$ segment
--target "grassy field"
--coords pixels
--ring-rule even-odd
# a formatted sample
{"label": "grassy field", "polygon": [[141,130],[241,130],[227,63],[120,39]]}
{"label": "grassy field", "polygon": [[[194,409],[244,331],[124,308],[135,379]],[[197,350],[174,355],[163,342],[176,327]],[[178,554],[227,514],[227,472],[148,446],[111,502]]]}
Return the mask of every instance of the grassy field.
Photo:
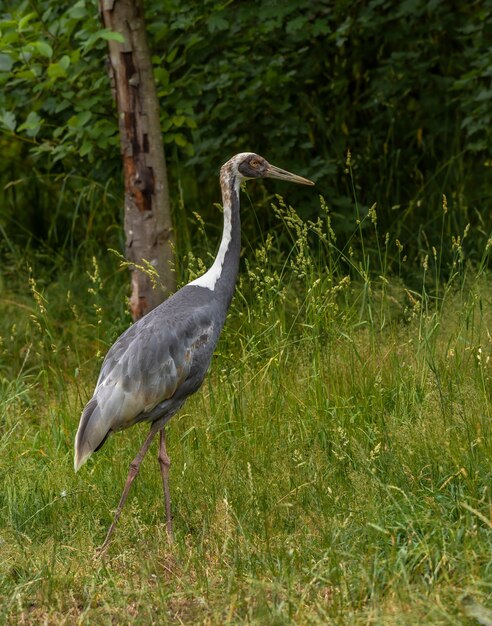
{"label": "grassy field", "polygon": [[[362,226],[378,229],[374,208],[354,234],[354,249],[338,250],[327,213],[318,223],[303,223],[281,201],[275,209],[293,243],[290,256],[279,255],[273,236],[246,252],[247,260],[221,342],[204,386],[171,421],[167,432],[176,541],[171,547],[166,538],[156,445],[145,460],[106,556],[97,555],[119,497],[129,464],[146,434],[146,425],[113,436],[76,476],[73,471],[73,441],[82,407],[89,398],[106,348],[129,323],[124,304],[125,274],[113,274],[116,259],[78,260],[76,267],[45,273],[26,270],[26,260],[13,254],[1,294],[0,347],[0,548],[0,622],[8,624],[457,624],[492,624],[491,376],[492,370],[492,289],[485,270],[491,243],[477,266],[467,265],[460,237],[445,237],[420,260],[421,268],[410,289],[401,278],[406,251],[376,232],[379,246],[365,247]],[[392,273],[386,263],[396,255]],[[443,251],[452,262],[443,267]]]}

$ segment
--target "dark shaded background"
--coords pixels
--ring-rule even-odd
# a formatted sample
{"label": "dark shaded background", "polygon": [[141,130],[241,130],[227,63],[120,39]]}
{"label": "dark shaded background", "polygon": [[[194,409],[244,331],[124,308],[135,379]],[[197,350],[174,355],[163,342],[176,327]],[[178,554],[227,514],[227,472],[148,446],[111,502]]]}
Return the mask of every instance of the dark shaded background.
{"label": "dark shaded background", "polygon": [[[477,261],[491,230],[492,1],[462,3],[413,0],[398,3],[382,0],[360,2],[299,0],[234,2],[229,3],[146,0],[147,22],[160,100],[170,186],[180,254],[196,245],[193,211],[200,211],[211,237],[218,237],[221,226],[214,203],[220,200],[217,177],[220,165],[237,151],[255,150],[276,164],[314,179],[333,213],[332,224],[342,248],[355,228],[356,200],[362,215],[376,202],[379,232],[400,240],[412,261],[446,235],[461,233],[470,222],[472,235],[465,242],[467,258]],[[46,255],[73,259],[79,250],[121,245],[122,188],[116,118],[105,63],[108,33],[101,30],[96,2],[60,3],[38,0],[8,6],[0,21],[0,186],[3,196],[0,207],[1,253],[8,255],[17,246],[47,250]],[[319,199],[305,189],[254,183],[250,189],[256,211],[243,211],[245,239],[253,242],[268,230],[281,229],[268,207],[274,191],[283,193],[304,219],[317,217]],[[442,195],[446,194],[449,216],[443,234]],[[351,176],[347,164],[348,149],[351,155]]]}

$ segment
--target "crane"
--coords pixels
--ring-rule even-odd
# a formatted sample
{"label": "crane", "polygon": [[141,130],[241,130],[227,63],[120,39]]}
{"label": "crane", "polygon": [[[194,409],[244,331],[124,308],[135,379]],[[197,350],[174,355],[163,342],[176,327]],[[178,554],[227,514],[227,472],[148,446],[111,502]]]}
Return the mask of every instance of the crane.
{"label": "crane", "polygon": [[164,493],[167,535],[171,541],[173,537],[169,483],[170,460],[166,450],[165,427],[170,418],[180,409],[188,397],[200,388],[209,366],[232,299],[239,267],[240,249],[240,184],[244,179],[273,178],[306,185],[314,185],[312,181],[271,165],[262,157],[253,153],[238,153],[222,166],[220,173],[223,209],[223,231],[218,253],[210,269],[186,285],[126,330],[110,348],[103,362],[93,396],[83,410],[75,439],[74,467],[76,472],[85,463],[92,453],[100,449],[110,435],[140,422],[150,422],[150,430],[136,457],[132,461],[115,516],[100,551],[107,547],[143,458],[157,433],[160,437],[158,457]]}

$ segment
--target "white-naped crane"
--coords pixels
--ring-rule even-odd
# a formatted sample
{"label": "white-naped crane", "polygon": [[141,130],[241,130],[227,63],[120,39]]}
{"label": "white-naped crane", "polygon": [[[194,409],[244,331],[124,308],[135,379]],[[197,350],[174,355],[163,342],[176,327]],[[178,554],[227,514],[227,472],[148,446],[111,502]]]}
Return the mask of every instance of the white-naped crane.
{"label": "white-naped crane", "polygon": [[99,450],[110,434],[143,421],[151,423],[149,433],[136,457],[132,461],[118,507],[101,550],[107,547],[127,497],[132,483],[138,473],[141,462],[156,434],[160,433],[159,460],[164,492],[167,534],[172,539],[171,505],[168,479],[170,463],[165,444],[165,425],[182,406],[188,397],[199,389],[208,369],[233,296],[239,265],[241,239],[240,220],[240,184],[244,179],[273,178],[308,185],[314,182],[269,164],[264,158],[253,153],[239,153],[223,165],[220,174],[223,208],[223,233],[218,253],[213,264],[207,272],[189,283],[125,331],[112,346],[105,357],[93,396],[83,410],[75,440],[74,466],[77,472],[93,452]]}

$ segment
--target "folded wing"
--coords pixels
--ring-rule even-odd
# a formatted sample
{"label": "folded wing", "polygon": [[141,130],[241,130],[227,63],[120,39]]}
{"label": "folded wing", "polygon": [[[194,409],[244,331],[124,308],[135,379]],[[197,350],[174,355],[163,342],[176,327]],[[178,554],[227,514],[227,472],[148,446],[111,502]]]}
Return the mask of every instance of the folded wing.
{"label": "folded wing", "polygon": [[83,411],[75,441],[75,470],[79,468],[93,452],[101,446],[111,432],[124,429],[139,421],[145,420],[147,415],[160,404],[172,398],[181,385],[192,376],[196,376],[196,364],[202,362],[204,353],[211,357],[214,340],[213,323],[205,316],[193,316],[184,321],[171,321],[165,324],[155,316],[149,315],[128,329],[113,345],[104,360],[93,397]]}

